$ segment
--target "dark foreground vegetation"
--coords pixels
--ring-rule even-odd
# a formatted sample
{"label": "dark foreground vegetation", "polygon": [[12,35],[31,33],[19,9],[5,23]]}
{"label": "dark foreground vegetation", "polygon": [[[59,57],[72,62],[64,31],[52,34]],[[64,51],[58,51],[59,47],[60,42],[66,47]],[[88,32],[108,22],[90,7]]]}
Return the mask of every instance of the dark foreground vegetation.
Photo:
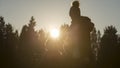
{"label": "dark foreground vegetation", "polygon": [[[70,43],[70,42],[65,39],[70,37],[69,35],[69,37],[67,36],[69,29],[70,26],[67,24],[62,25],[60,29],[61,33],[59,40],[55,39],[51,39],[49,35],[49,32],[46,32],[42,29],[38,30],[40,31],[35,31],[35,29],[34,28],[36,23],[33,16],[28,24],[29,25],[24,25],[21,32],[20,31],[20,35],[17,30],[14,30],[11,24],[6,24],[3,17],[0,17],[0,68],[44,68],[42,67],[47,68],[53,67],[56,68],[74,68],[78,65],[83,65],[80,63],[85,63],[83,62],[75,62],[74,63],[75,59],[72,59],[71,56],[70,52],[65,51],[72,46],[66,46],[66,47],[63,45],[66,45]],[[101,34],[99,30],[98,31],[94,28],[92,32],[91,33],[91,47],[94,59],[94,64],[96,68],[118,68],[120,67],[119,62],[120,64],[120,37],[118,37],[116,28],[112,26],[109,26],[104,29],[104,33],[101,37]],[[46,42],[49,38],[49,42],[48,43]],[[46,44],[51,46],[45,46]],[[63,49],[63,46],[65,47]]]}

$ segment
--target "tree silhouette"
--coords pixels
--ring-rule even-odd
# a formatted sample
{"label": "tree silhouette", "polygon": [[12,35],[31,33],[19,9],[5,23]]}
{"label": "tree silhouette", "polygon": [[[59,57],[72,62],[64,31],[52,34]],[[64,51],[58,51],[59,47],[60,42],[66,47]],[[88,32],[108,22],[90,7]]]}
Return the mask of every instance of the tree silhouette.
{"label": "tree silhouette", "polygon": [[47,36],[45,35],[47,35],[45,31],[42,29],[40,29],[38,33],[39,44],[41,45],[42,50],[46,49],[44,47],[44,46]]}
{"label": "tree silhouette", "polygon": [[14,29],[11,23],[6,24],[4,17],[0,16],[0,68],[95,68],[95,64],[96,64],[96,68],[120,68],[120,38],[118,34],[117,36],[117,30],[113,25],[105,27],[103,36],[101,38],[101,34],[99,30],[96,30],[96,28],[90,18],[86,16],[81,16],[81,12],[79,6],[79,1],[73,1],[69,14],[72,20],[70,25],[66,24],[61,25],[59,29],[60,29],[60,37],[55,39],[51,38],[50,35],[49,30],[48,32],[41,28],[41,29],[37,31],[35,30],[36,22],[34,17],[32,16],[28,24],[27,24],[23,26],[21,31],[19,35],[19,31]]}
{"label": "tree silhouette", "polygon": [[100,42],[101,38],[101,34],[99,30],[97,31],[95,27],[94,27],[93,31],[91,33],[91,46],[93,51],[94,57],[97,61],[97,59],[99,51]]}
{"label": "tree silhouette", "polygon": [[62,44],[63,48],[62,46],[62,52],[66,53],[65,52],[65,49],[66,51],[68,47],[65,45],[68,45],[68,41],[69,37],[68,35],[70,27],[68,24],[63,24],[62,26],[61,24],[60,31],[60,40]]}
{"label": "tree silhouette", "polygon": [[11,24],[5,24],[4,18],[2,17],[0,17],[0,52],[1,54],[0,61],[1,59],[0,63],[2,63],[2,66],[1,67],[5,68],[9,68],[10,67],[14,68],[18,65],[13,65],[17,63],[14,62],[17,61],[17,52],[16,54],[17,48],[16,48],[18,45],[18,34],[17,33],[13,31],[13,28]]}
{"label": "tree silhouette", "polygon": [[117,56],[117,46],[116,48],[117,44],[117,33],[116,35],[117,31],[116,28],[112,26],[107,26],[109,27],[106,27],[104,31],[104,35],[102,36],[101,41],[100,48],[99,59],[98,59],[100,63],[100,67],[101,66],[104,68],[108,67],[111,68],[115,67],[116,66]]}
{"label": "tree silhouette", "polygon": [[0,63],[2,63],[2,64],[1,68],[3,66],[4,68],[5,62],[5,22],[3,17],[0,17],[0,55],[1,53],[0,60],[1,60]]}
{"label": "tree silhouette", "polygon": [[[4,44],[4,41],[3,41],[5,37],[4,38],[5,34],[5,22],[3,17],[0,17],[0,42],[1,40],[0,45],[2,48]],[[1,49],[0,48],[0,50],[1,50]]]}
{"label": "tree silhouette", "polygon": [[22,64],[26,64],[24,65],[22,66],[25,67],[25,66],[28,67],[34,67],[34,64],[38,62],[39,61],[35,61],[38,59],[39,55],[40,51],[39,53],[38,47],[39,49],[38,35],[34,28],[36,24],[34,17],[32,16],[30,21],[28,25],[24,25],[22,29],[22,31],[20,35],[20,50],[22,55],[20,55],[24,58],[21,58],[22,62],[21,60]]}

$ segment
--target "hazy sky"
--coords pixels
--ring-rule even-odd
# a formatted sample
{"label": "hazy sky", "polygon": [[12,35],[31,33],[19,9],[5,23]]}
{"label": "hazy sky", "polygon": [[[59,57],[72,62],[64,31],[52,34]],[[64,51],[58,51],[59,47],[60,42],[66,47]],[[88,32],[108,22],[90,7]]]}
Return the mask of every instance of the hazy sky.
{"label": "hazy sky", "polygon": [[[32,15],[33,16],[34,16],[37,23],[36,29],[44,28],[45,29],[49,29],[49,27],[53,27],[53,26],[57,27],[65,23],[70,24],[71,20],[69,16],[69,10],[71,6],[71,2],[75,0],[0,0],[0,16],[2,16],[4,17],[6,22],[8,23],[8,22],[12,24],[15,29],[21,30],[22,26],[28,23]],[[94,23],[97,29],[100,29],[102,33],[104,28],[104,27],[109,25],[113,25],[117,28],[119,33],[120,33],[120,0],[80,0],[81,5],[80,3],[81,13],[82,15],[90,17]]]}

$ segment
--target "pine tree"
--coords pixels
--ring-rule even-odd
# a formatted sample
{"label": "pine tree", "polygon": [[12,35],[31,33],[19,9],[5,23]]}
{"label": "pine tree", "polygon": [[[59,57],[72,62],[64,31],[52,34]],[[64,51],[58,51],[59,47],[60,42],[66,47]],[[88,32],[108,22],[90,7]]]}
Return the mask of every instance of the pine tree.
{"label": "pine tree", "polygon": [[97,56],[97,50],[98,46],[97,39],[97,32],[95,26],[93,30],[91,33],[91,45],[94,56],[95,59]]}
{"label": "pine tree", "polygon": [[101,39],[100,48],[99,58],[100,62],[101,65],[99,66],[108,67],[112,67],[113,68],[115,66],[116,62],[117,58],[116,60],[117,56],[117,48],[116,50],[117,46],[116,48],[117,44],[117,33],[116,35],[117,31],[116,28],[112,26],[109,26],[105,28],[104,33]]}
{"label": "pine tree", "polygon": [[36,23],[34,17],[32,16],[28,24],[29,25],[24,25],[22,29],[22,31],[20,35],[20,44],[21,56],[24,58],[21,58],[23,63],[24,63],[23,66],[24,68],[25,66],[28,67],[29,65],[33,65],[30,67],[34,67],[35,64],[37,64],[39,59],[38,58],[38,57],[41,58],[39,57],[40,53],[39,51],[41,51],[37,48],[40,48],[39,45],[40,40],[39,42],[39,36],[37,32],[36,30],[35,32],[35,27]]}

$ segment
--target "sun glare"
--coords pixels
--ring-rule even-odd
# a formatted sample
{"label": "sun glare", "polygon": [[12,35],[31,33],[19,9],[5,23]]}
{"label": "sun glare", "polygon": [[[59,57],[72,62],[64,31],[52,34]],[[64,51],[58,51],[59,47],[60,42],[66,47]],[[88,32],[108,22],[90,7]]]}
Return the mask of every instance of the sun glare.
{"label": "sun glare", "polygon": [[58,38],[60,33],[59,34],[59,30],[55,28],[51,30],[50,33],[51,37],[54,38]]}

